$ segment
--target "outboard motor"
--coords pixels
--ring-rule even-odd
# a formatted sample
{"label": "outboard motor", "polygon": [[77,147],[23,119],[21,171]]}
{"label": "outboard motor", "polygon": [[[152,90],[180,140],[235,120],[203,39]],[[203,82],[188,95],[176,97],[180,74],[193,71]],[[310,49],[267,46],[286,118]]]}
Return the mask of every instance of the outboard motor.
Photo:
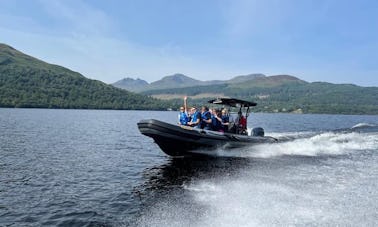
{"label": "outboard motor", "polygon": [[252,136],[264,137],[264,129],[260,127],[256,127],[258,128],[253,128],[252,131]]}

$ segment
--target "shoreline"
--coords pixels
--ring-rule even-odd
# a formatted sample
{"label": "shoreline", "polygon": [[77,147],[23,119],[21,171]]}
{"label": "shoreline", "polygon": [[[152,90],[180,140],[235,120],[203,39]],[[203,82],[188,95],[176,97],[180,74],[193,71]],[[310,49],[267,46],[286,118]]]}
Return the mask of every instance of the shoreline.
{"label": "shoreline", "polygon": [[[179,112],[175,110],[159,109],[127,109],[97,108],[56,108],[36,107],[4,107],[0,106],[0,109],[32,109],[53,110],[98,110],[125,111],[154,111],[175,112]],[[355,113],[329,113],[309,112],[298,113],[296,112],[269,112],[257,111],[255,112],[253,111],[250,113],[255,114],[280,114],[301,115],[339,115],[354,116],[352,115],[359,116],[378,116],[378,113],[374,114],[375,113],[359,113],[361,114]]]}

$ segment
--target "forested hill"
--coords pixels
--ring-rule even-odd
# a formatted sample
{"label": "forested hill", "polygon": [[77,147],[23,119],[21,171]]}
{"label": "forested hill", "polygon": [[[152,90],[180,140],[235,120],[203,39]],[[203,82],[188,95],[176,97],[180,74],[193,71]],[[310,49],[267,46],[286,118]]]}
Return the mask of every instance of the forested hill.
{"label": "forested hill", "polygon": [[[159,81],[149,84],[138,81],[143,89],[149,89],[141,94],[137,94],[111,86],[99,81],[89,79],[78,73],[57,65],[50,64],[24,54],[5,44],[0,44],[0,107],[60,108],[109,109],[135,109],[164,110],[168,108],[175,108],[182,103],[182,97],[186,95],[190,96],[190,104],[202,105],[210,98],[225,96],[233,97],[256,101],[259,105],[253,110],[265,112],[292,112],[346,114],[378,114],[378,87],[363,87],[347,84],[334,84],[321,82],[309,83],[294,77],[285,75],[273,76],[267,76],[256,74],[241,76],[225,81],[197,81],[179,74],[167,77]],[[183,84],[188,87],[156,89],[160,87],[168,87],[178,83]],[[189,87],[185,82],[194,85]],[[131,83],[127,79],[123,82]],[[159,99],[150,98],[151,95]]]}
{"label": "forested hill", "polygon": [[197,86],[175,89],[162,89],[145,91],[144,94],[164,99],[172,99],[181,97],[187,95],[192,98],[191,103],[199,104],[204,103],[207,99],[217,97],[233,97],[256,101],[259,105],[253,109],[256,111],[269,112],[287,112],[310,113],[349,114],[378,114],[378,87],[362,87],[350,84],[334,84],[322,82],[317,82],[309,83],[294,77],[281,75],[279,76],[261,77],[239,83],[228,83],[205,86]]}
{"label": "forested hill", "polygon": [[49,64],[20,52],[13,48],[4,44],[0,44],[0,107],[19,107],[42,108],[68,108],[101,109],[166,109],[167,107],[164,101],[154,99],[141,94],[137,94],[111,86],[99,81],[89,79],[78,73],[57,65]]}

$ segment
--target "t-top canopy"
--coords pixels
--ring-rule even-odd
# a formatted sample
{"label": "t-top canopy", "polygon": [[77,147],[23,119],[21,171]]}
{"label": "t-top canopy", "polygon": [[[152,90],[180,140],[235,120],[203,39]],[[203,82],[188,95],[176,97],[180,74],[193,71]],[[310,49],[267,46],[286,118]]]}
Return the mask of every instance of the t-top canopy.
{"label": "t-top canopy", "polygon": [[243,100],[232,98],[219,98],[211,100],[210,100],[207,102],[214,104],[227,105],[232,107],[236,107],[238,106],[245,107],[256,106],[257,104],[258,103]]}

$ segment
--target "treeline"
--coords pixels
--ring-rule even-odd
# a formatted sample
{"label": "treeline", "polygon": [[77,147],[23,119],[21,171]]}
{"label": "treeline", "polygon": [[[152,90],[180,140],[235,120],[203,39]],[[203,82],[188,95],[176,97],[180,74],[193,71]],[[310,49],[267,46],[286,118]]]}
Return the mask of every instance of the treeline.
{"label": "treeline", "polygon": [[57,108],[102,109],[121,109],[144,110],[166,110],[170,103],[148,97],[144,95],[136,94],[107,85],[99,81],[91,80],[71,71],[44,69],[39,69],[27,67],[19,67],[16,65],[0,65],[0,107]]}
{"label": "treeline", "polygon": [[[299,111],[305,113],[351,114],[378,114],[378,87],[360,87],[355,85],[341,84],[333,84],[320,82],[310,83],[294,81],[276,86],[266,86],[259,84],[250,83],[234,84],[225,84],[205,86],[200,86],[176,89],[165,89],[148,91],[143,93],[148,95],[161,94],[170,94],[175,95],[179,94],[191,96],[207,93],[212,93],[217,94],[222,93],[227,96],[257,101],[259,105],[254,108],[255,111],[268,112],[292,112]],[[191,101],[197,105],[205,103],[207,99],[196,99]],[[176,103],[180,100],[174,100]]]}

